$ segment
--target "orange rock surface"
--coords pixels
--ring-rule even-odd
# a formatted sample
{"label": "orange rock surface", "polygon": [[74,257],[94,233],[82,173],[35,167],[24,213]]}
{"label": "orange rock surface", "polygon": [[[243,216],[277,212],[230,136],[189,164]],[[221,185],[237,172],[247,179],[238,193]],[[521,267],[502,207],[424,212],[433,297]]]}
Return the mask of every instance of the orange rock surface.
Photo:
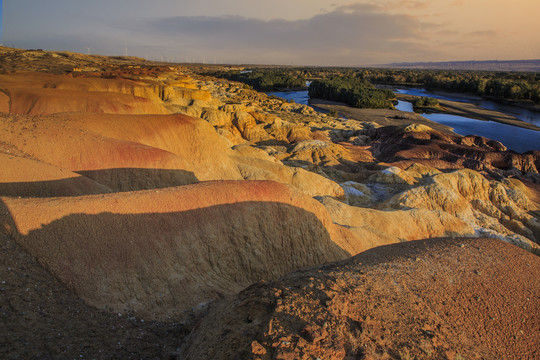
{"label": "orange rock surface", "polygon": [[353,237],[347,230],[333,224],[323,206],[311,198],[299,194],[284,184],[262,181],[206,182],[176,188],[76,197],[33,199],[3,198],[2,222],[13,237],[48,269],[90,304],[120,311],[134,310],[138,315],[151,319],[177,318],[192,307],[219,297],[233,294],[250,284],[261,279],[275,278],[300,267],[315,265],[349,256],[349,242]]}

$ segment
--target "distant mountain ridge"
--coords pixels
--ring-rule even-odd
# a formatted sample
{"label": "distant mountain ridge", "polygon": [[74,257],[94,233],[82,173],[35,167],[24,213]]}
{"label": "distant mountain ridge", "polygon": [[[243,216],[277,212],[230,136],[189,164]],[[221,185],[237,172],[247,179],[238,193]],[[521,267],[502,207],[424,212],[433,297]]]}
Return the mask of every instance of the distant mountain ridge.
{"label": "distant mountain ridge", "polygon": [[463,70],[475,70],[498,71],[520,71],[535,72],[540,71],[540,59],[533,59],[531,60],[488,60],[478,61],[474,60],[470,61],[458,61],[436,62],[407,62],[378,65],[376,67],[400,68],[421,69]]}

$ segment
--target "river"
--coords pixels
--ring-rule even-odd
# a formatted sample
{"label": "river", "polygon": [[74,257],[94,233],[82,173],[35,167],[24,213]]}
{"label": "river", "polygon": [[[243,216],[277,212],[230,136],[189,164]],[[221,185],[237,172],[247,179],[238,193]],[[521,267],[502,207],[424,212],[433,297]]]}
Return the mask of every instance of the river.
{"label": "river", "polygon": [[[422,116],[432,121],[446,125],[453,128],[455,132],[461,135],[478,135],[502,142],[507,148],[522,153],[531,150],[540,150],[540,131],[531,130],[496,122],[479,120],[460,116],[444,114],[433,113],[431,114],[422,114]],[[411,95],[430,96],[448,100],[474,103],[487,108],[513,115],[522,120],[529,118],[530,122],[540,126],[540,113],[530,111],[507,105],[499,104],[479,98],[473,99],[455,94],[448,96],[432,94],[423,89],[400,89],[399,92],[409,94],[409,90]],[[309,99],[308,91],[292,91],[290,92],[276,92],[267,94],[278,96],[287,100],[293,100],[297,103],[311,106],[308,101]],[[400,101],[396,107],[400,111],[413,112],[411,102]],[[316,108],[314,109],[320,112],[320,109]]]}
{"label": "river", "polygon": [[401,94],[405,94],[419,96],[424,96],[444,100],[472,103],[473,104],[486,109],[493,110],[514,116],[520,120],[525,121],[540,126],[540,112],[533,111],[514,106],[503,104],[493,101],[487,100],[475,95],[466,95],[457,93],[439,92],[431,92],[422,88],[404,88],[394,90],[394,92]]}

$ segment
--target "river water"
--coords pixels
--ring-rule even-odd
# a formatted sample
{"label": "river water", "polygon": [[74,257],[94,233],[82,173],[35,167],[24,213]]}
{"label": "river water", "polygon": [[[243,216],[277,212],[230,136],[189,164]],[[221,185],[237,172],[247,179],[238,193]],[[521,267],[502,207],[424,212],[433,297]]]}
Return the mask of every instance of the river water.
{"label": "river water", "polygon": [[405,88],[403,89],[397,89],[393,91],[399,94],[405,94],[419,96],[425,96],[443,100],[472,103],[473,104],[486,109],[498,111],[507,114],[512,115],[521,120],[540,126],[540,112],[533,111],[484,99],[478,96],[470,95],[465,95],[457,93],[452,93],[440,92],[434,93],[422,88]]}
{"label": "river water", "polygon": [[[432,113],[434,114],[422,114],[422,116],[432,121],[446,125],[453,128],[455,132],[461,135],[477,135],[502,142],[507,148],[522,153],[531,150],[540,150],[540,131],[531,130],[491,121],[486,121],[453,115]],[[414,95],[437,97],[441,99],[474,103],[479,102],[478,105],[484,107],[513,115],[522,120],[528,119],[533,123],[540,126],[540,114],[511,106],[498,104],[493,102],[480,99],[471,100],[467,97],[453,96],[433,95],[422,89],[403,89],[398,92]],[[294,91],[290,92],[276,92],[267,94],[278,96],[287,100],[294,100],[296,103],[308,105],[309,96],[307,91]],[[412,104],[410,102],[398,101],[397,109],[402,111],[413,112]],[[314,108],[319,111],[320,109]]]}
{"label": "river water", "polygon": [[[479,135],[491,139],[499,141],[504,144],[507,148],[521,153],[530,150],[540,150],[540,131],[531,130],[509,125],[496,122],[479,120],[460,116],[436,113],[428,114],[422,114],[422,116],[430,120],[453,128],[456,133],[463,135]],[[413,107],[411,102],[399,101],[395,109],[408,112],[413,112]]]}

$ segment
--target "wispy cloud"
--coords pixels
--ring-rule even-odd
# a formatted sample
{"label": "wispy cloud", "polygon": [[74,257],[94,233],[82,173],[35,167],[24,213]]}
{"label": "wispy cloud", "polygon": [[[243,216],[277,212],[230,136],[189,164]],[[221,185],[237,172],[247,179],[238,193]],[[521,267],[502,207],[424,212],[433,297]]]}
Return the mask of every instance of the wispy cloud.
{"label": "wispy cloud", "polygon": [[484,30],[482,31],[476,31],[466,34],[467,37],[471,37],[484,39],[488,39],[493,38],[499,35],[496,31],[492,30]]}
{"label": "wispy cloud", "polygon": [[[303,64],[345,64],[350,65],[387,62],[413,58],[433,53],[424,46],[426,30],[432,29],[433,25],[421,22],[413,16],[382,13],[376,5],[353,4],[338,7],[331,11],[305,20],[262,20],[250,18],[226,16],[220,17],[176,17],[164,18],[148,21],[141,30],[164,41],[174,39],[175,43],[189,53],[202,54],[218,53],[220,57],[237,58],[260,62]],[[140,25],[133,31],[141,31]]]}

